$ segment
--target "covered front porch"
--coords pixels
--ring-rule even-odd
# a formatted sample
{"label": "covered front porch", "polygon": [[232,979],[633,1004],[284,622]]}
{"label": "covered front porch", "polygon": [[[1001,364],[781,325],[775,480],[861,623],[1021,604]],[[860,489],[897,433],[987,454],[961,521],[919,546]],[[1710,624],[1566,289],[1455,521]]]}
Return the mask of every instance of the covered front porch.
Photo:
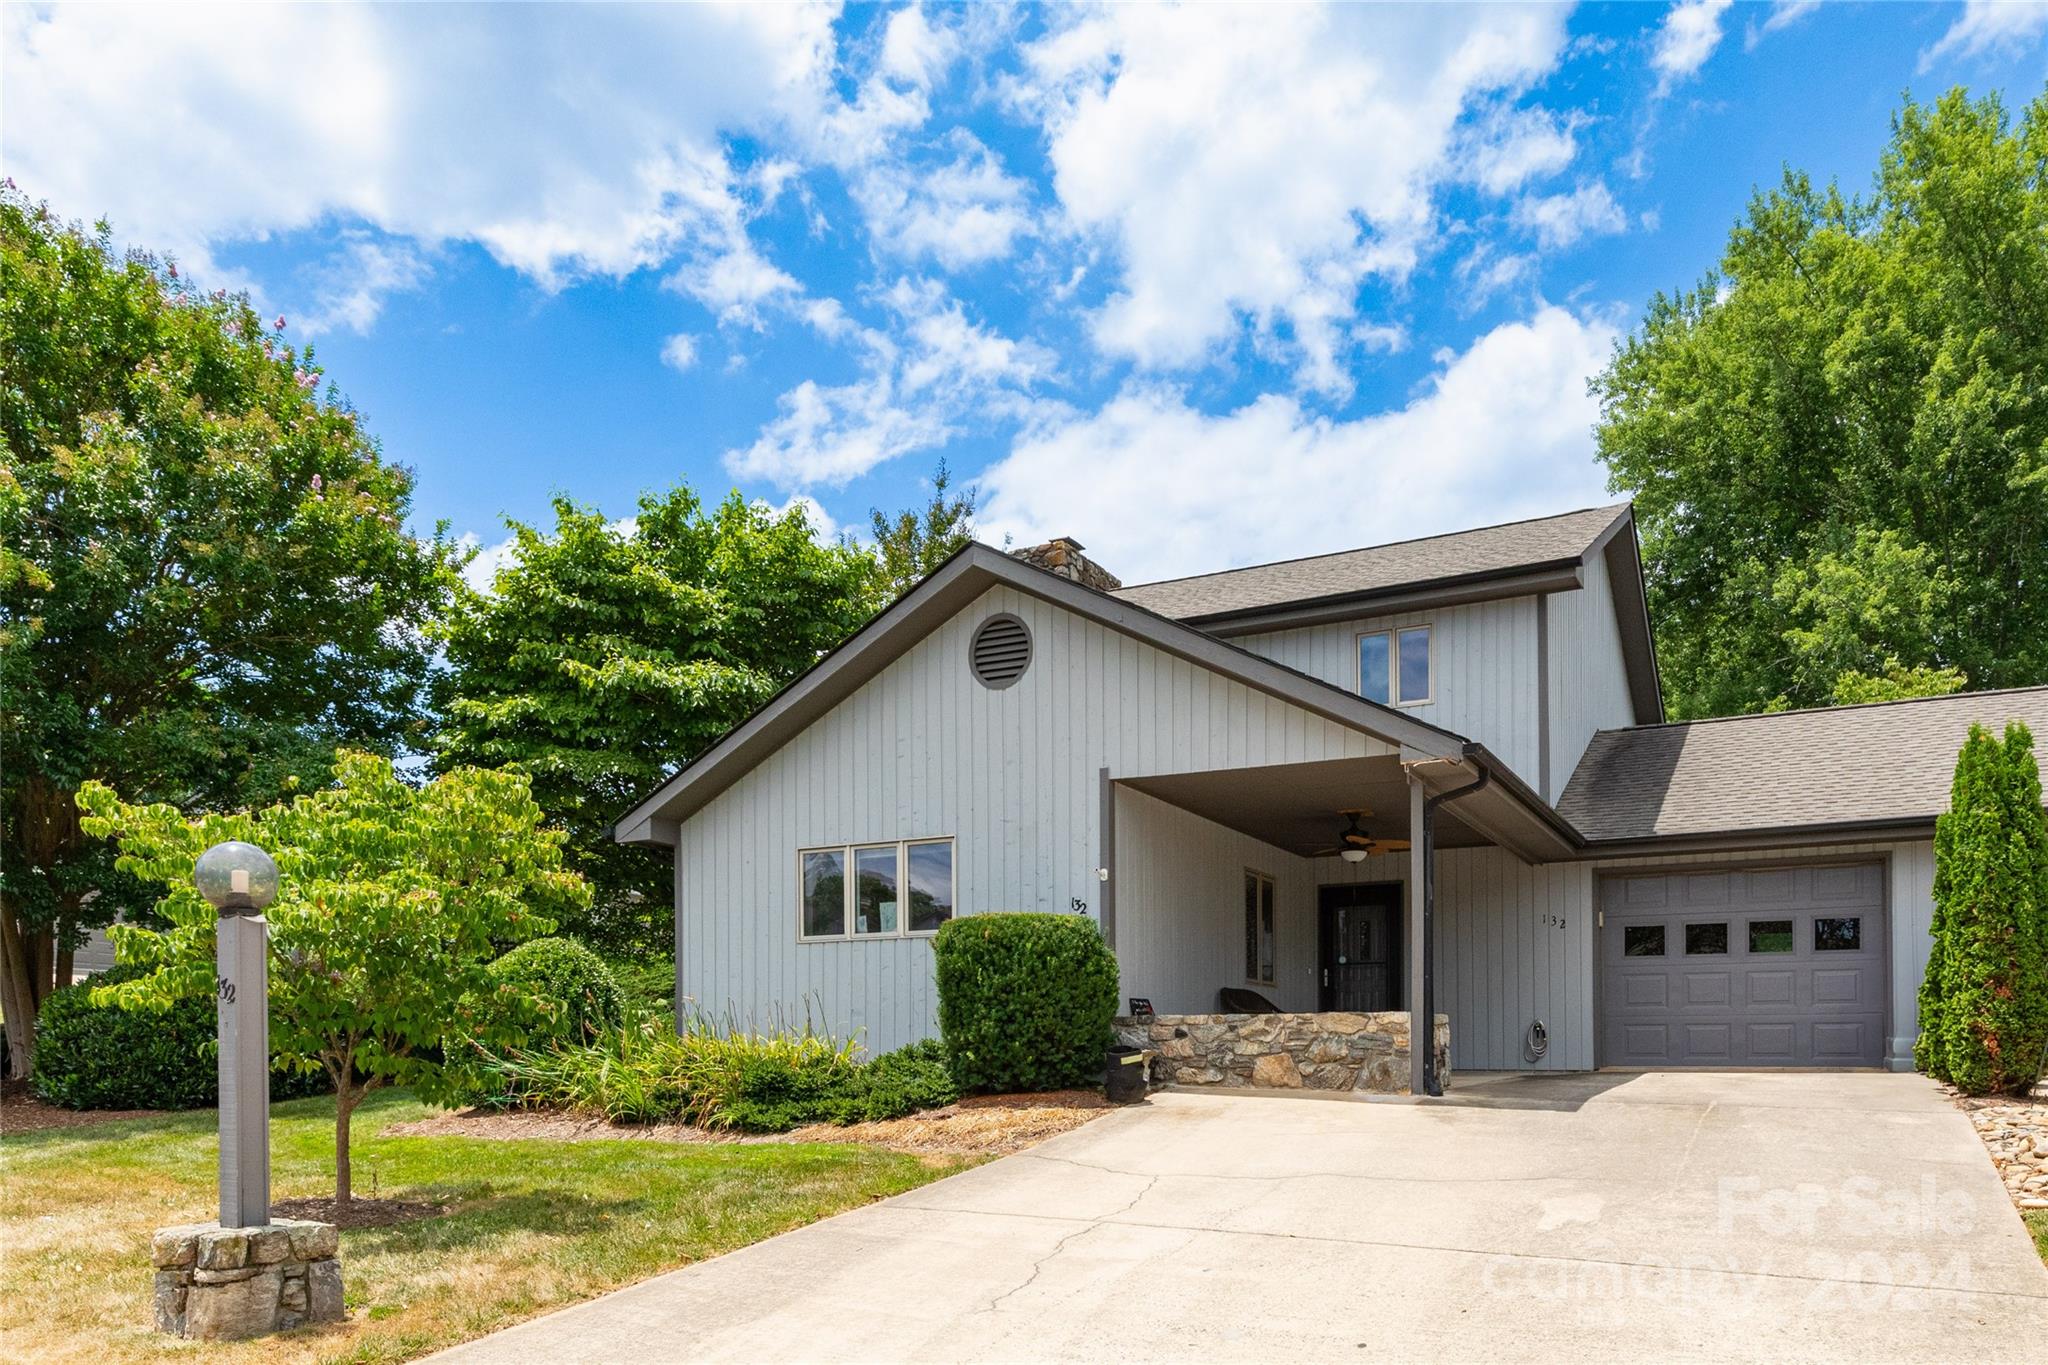
{"label": "covered front porch", "polygon": [[[1121,963],[1124,995],[1161,1015],[1195,1018],[1164,1039],[1206,1059],[1197,1083],[1287,1083],[1286,1066],[1268,1061],[1265,1079],[1214,1064],[1221,1036],[1239,1057],[1288,1055],[1304,1086],[1316,1074],[1335,1089],[1340,1065],[1370,1079],[1363,1089],[1438,1090],[1451,1062],[1490,1068],[1591,1066],[1591,939],[1575,910],[1590,895],[1590,876],[1562,859],[1572,850],[1547,807],[1484,752],[1464,762],[1404,754],[1106,779],[1102,922]],[[1425,1051],[1408,1046],[1429,1011],[1449,1038],[1433,1079]],[[1246,1021],[1246,998],[1223,993],[1253,992],[1286,1016],[1275,1024]],[[1249,1027],[1301,1045],[1276,1048]],[[1340,1016],[1336,1030],[1314,1022],[1317,1015]],[[1398,1054],[1399,1085],[1383,1084]],[[1530,1056],[1530,1024],[1544,1042]]]}

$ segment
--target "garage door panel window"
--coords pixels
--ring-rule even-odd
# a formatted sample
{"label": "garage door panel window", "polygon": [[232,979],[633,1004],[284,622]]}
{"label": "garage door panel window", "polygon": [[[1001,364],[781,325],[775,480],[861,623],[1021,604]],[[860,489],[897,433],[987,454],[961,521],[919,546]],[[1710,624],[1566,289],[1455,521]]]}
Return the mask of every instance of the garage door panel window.
{"label": "garage door panel window", "polygon": [[1627,926],[1624,930],[1624,955],[1630,957],[1657,957],[1665,954],[1664,925]]}
{"label": "garage door panel window", "polygon": [[1748,951],[1752,954],[1768,954],[1789,953],[1794,951],[1793,930],[1792,921],[1787,919],[1748,922]]}
{"label": "garage door panel window", "polygon": [[1704,923],[1689,923],[1685,925],[1685,951],[1687,955],[1725,955],[1728,951],[1728,926],[1726,922],[1708,922]]}
{"label": "garage door panel window", "polygon": [[1860,949],[1860,917],[1817,917],[1813,922],[1813,946],[1815,951],[1854,951]]}

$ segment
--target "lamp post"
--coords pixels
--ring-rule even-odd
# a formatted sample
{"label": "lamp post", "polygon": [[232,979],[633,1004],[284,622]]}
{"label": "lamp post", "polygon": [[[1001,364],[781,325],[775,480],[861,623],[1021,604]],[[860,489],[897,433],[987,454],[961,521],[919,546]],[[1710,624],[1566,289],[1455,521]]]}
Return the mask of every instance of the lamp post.
{"label": "lamp post", "polygon": [[274,899],[279,884],[276,864],[263,850],[247,842],[231,841],[208,848],[195,863],[195,882],[200,893],[217,911],[217,1007],[219,1050],[219,1147],[220,1227],[261,1227],[269,1225],[269,1079],[267,985],[267,922],[261,913]]}

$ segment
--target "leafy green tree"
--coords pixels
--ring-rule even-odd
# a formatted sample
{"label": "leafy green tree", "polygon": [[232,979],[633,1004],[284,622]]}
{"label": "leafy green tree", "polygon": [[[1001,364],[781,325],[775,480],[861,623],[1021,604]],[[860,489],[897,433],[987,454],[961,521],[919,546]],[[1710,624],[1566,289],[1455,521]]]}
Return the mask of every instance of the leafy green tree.
{"label": "leafy green tree", "polygon": [[0,188],[0,665],[0,995],[15,1073],[27,1074],[39,1003],[70,977],[70,953],[89,929],[149,900],[80,829],[74,793],[91,778],[133,797],[193,808],[275,797],[293,774],[324,772],[340,742],[390,752],[413,737],[431,650],[422,630],[456,583],[454,546],[405,531],[412,476],[385,461],[353,411],[331,393],[323,401],[314,357],[283,343],[284,318],[265,324],[243,298],[196,292],[164,261],[114,252],[104,223],[91,233],[59,222],[10,187]]}
{"label": "leafy green tree", "polygon": [[906,509],[889,518],[878,509],[871,509],[870,517],[880,571],[891,597],[903,594],[972,539],[977,490],[971,486],[950,497],[951,473],[943,459],[933,476],[931,498],[923,509]]}
{"label": "leafy green tree", "polygon": [[2023,1094],[2039,1076],[2048,1048],[2048,822],[2032,735],[2016,721],[2006,728],[2003,743],[1981,726],[1974,726],[1958,757],[1950,808],[1937,822],[1932,947],[1919,997],[1920,1033],[1915,1045],[1916,1066],[1972,1095],[2002,1090]]}
{"label": "leafy green tree", "polygon": [[2048,677],[2048,247],[2048,95],[2030,105],[2014,128],[1995,96],[1974,102],[1958,90],[1931,107],[1905,103],[1868,198],[1852,198],[1789,170],[1778,190],[1754,196],[1719,265],[1691,291],[1659,296],[1592,387],[1603,404],[1597,444],[1613,486],[1636,500],[1669,707],[1681,717],[2036,683]]}
{"label": "leafy green tree", "polygon": [[345,1205],[351,1197],[349,1138],[352,1114],[368,1093],[386,1084],[410,1084],[430,1094],[461,1079],[445,1057],[466,1055],[465,1041],[493,1042],[511,1016],[492,999],[497,986],[489,969],[501,945],[548,933],[556,917],[588,904],[588,888],[562,865],[562,832],[546,828],[523,775],[456,769],[419,788],[398,779],[388,759],[347,751],[336,761],[334,785],[258,811],[188,817],[170,804],[125,804],[105,785],[88,782],[78,795],[86,832],[115,841],[123,870],[166,893],[158,905],[165,930],[119,924],[112,932],[121,959],[155,967],[151,974],[94,992],[129,1008],[166,1007],[182,998],[211,994],[215,980],[215,912],[192,885],[193,864],[204,849],[222,840],[241,839],[265,848],[279,865],[280,889],[269,918],[271,1043],[276,1054],[324,1070],[336,1091],[336,1201]]}
{"label": "leafy green tree", "polygon": [[564,928],[608,951],[665,952],[672,942],[672,864],[656,850],[618,846],[610,839],[610,823],[684,761],[696,755],[859,626],[873,609],[873,561],[852,546],[819,544],[800,506],[779,517],[734,495],[711,509],[681,485],[665,495],[645,495],[629,525],[609,523],[598,513],[558,500],[552,531],[514,523],[514,554],[487,594],[463,593],[445,627],[447,667],[433,693],[444,720],[435,751],[442,768],[514,766],[530,776],[536,801],[569,831],[569,862],[591,881],[596,898],[589,918]]}

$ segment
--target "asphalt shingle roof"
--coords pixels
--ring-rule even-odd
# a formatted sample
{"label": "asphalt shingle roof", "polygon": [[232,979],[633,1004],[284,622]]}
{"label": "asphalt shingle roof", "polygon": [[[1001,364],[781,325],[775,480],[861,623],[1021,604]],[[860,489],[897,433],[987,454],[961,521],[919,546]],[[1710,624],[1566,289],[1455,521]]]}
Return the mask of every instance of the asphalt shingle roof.
{"label": "asphalt shingle roof", "polygon": [[1415,586],[1478,574],[1510,572],[1579,556],[1629,508],[1620,504],[1456,533],[1123,588],[1113,595],[1172,619],[1188,619]]}
{"label": "asphalt shingle roof", "polygon": [[1946,809],[1957,752],[1974,722],[2001,732],[2008,720],[2020,720],[2048,742],[2048,686],[1895,702],[1636,727],[1596,733],[1558,802],[1558,810],[1590,841],[1684,836],[1934,818]]}

